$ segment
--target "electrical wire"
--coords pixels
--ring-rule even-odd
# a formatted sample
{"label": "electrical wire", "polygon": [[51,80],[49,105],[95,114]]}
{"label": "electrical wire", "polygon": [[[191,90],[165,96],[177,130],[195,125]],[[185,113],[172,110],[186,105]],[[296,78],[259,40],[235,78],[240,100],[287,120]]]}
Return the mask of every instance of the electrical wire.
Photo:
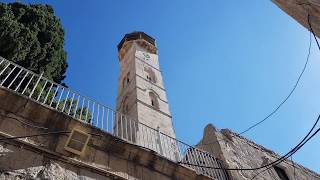
{"label": "electrical wire", "polygon": [[320,115],[319,115],[315,123],[311,129],[301,142],[285,155],[275,161],[272,162],[262,166],[253,168],[223,168],[210,166],[206,166],[194,164],[183,162],[179,162],[180,164],[184,164],[192,166],[205,168],[214,169],[219,169],[231,171],[251,171],[258,170],[263,168],[267,168],[259,173],[259,174],[264,171],[265,171],[278,164],[284,161],[295,153],[301,148],[311,139],[320,131],[320,128],[318,128],[309,138],[309,136],[318,122],[320,118]]}
{"label": "electrical wire", "polygon": [[293,153],[292,153],[285,159],[280,162],[276,163],[271,166],[268,167],[254,176],[251,180],[252,180],[259,175],[267,170],[268,170],[273,167],[277,165],[293,155],[294,154],[302,147],[307,143],[305,142],[307,142],[315,135],[320,131],[320,127],[317,131],[314,131],[316,132],[311,135],[313,136],[311,136],[304,142],[298,147],[295,149]]}
{"label": "electrical wire", "polygon": [[[320,50],[320,46],[316,36],[313,30],[310,18],[310,14],[308,10],[306,10],[308,13],[307,20],[310,32],[311,33],[312,33],[315,40],[317,44],[318,49]],[[268,168],[263,171],[260,172],[254,176],[251,180],[252,180],[260,174],[265,171],[271,168],[272,166]],[[293,163],[294,171],[294,178],[296,178],[295,175],[295,167]],[[291,157],[292,159],[292,155],[293,155],[292,153]]]}
{"label": "electrical wire", "polygon": [[[301,72],[298,77],[293,87],[287,96],[281,102],[277,107],[261,120],[255,123],[243,131],[238,134],[239,135],[241,135],[247,132],[261,124],[267,120],[277,112],[287,101],[292,95],[296,89],[304,73],[309,62],[311,52],[312,42],[312,34],[314,35],[312,28],[309,35],[309,41],[308,54],[305,62]],[[206,145],[213,144],[224,140],[227,138],[223,138],[211,142],[200,144],[201,145]],[[231,137],[236,137],[236,135],[231,135]],[[317,43],[320,51],[320,47],[318,42]]]}

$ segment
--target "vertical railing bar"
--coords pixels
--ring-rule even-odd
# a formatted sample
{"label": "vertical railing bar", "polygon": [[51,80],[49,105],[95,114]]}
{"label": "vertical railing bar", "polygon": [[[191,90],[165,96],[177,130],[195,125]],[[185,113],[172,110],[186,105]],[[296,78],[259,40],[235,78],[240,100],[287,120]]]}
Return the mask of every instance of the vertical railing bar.
{"label": "vertical railing bar", "polygon": [[150,149],[153,149],[153,144],[152,141],[153,143],[152,138],[150,131],[151,132],[150,128],[146,128],[147,131],[148,143],[150,147]]}
{"label": "vertical railing bar", "polygon": [[121,136],[122,139],[124,137],[122,137],[124,133],[123,132],[123,115],[122,114],[118,114],[120,115],[120,122],[121,126],[120,124],[121,132],[120,130]]}
{"label": "vertical railing bar", "polygon": [[8,68],[11,63],[9,61],[8,63],[5,67],[0,73],[0,77],[4,71]]}
{"label": "vertical railing bar", "polygon": [[163,150],[162,145],[161,138],[160,134],[161,136],[160,129],[160,128],[159,125],[157,130],[159,130],[155,133],[157,133],[157,137],[158,141],[160,154],[163,155]]}
{"label": "vertical railing bar", "polygon": [[82,120],[82,115],[84,106],[84,102],[85,98],[83,97],[82,97],[82,102],[80,114],[79,119]]}
{"label": "vertical railing bar", "polygon": [[129,125],[130,128],[129,129],[130,139],[133,144],[133,134],[132,123],[132,119],[130,119],[129,121],[130,127]]}
{"label": "vertical railing bar", "polygon": [[70,105],[69,109],[67,114],[70,115],[71,110],[73,106],[74,99],[75,95],[75,92],[71,92],[73,93]]}
{"label": "vertical railing bar", "polygon": [[[87,99],[87,104],[86,115],[85,120],[88,121],[88,117],[90,106],[89,107],[90,103],[90,101],[91,100]],[[91,119],[91,121],[92,121],[92,120]]]}
{"label": "vertical railing bar", "polygon": [[109,108],[107,108],[107,112],[106,123],[106,131],[108,132],[109,116]]}
{"label": "vertical railing bar", "polygon": [[137,126],[137,122],[133,120],[134,130],[134,135],[133,133],[134,138],[134,142],[137,144],[139,142],[137,141],[138,139],[137,131],[138,133]]}
{"label": "vertical railing bar", "polygon": [[27,88],[30,84],[33,79],[34,76],[33,73],[30,79],[22,92],[23,95],[24,93],[25,92]]}
{"label": "vertical railing bar", "polygon": [[[210,157],[212,164],[213,167],[216,167],[214,161],[213,157],[211,155]],[[217,173],[217,169],[213,169],[214,176],[217,177],[218,177]]]}
{"label": "vertical railing bar", "polygon": [[95,108],[94,109],[95,105],[95,101],[91,101],[93,102],[92,105],[93,112],[92,113],[92,119],[91,123],[93,126],[93,120]]}
{"label": "vertical railing bar", "polygon": [[101,128],[103,131],[104,121],[104,106],[102,106],[102,111],[101,124]]}
{"label": "vertical railing bar", "polygon": [[168,138],[167,137],[162,135],[163,134],[159,134],[162,136],[164,147],[164,154],[165,154],[170,157],[171,157],[170,148],[168,145]]}
{"label": "vertical railing bar", "polygon": [[172,151],[172,157],[170,153],[170,157],[171,156],[173,161],[178,162],[182,160],[181,156],[181,152],[183,152],[182,150],[180,153],[181,146],[180,148],[180,144],[179,142],[175,142],[174,149],[175,150],[166,149],[170,151],[168,152]]}
{"label": "vertical railing bar", "polygon": [[[77,94],[78,96],[75,109],[74,112],[74,113],[73,117],[76,118],[77,110],[79,103],[80,98],[80,94]],[[80,120],[81,120],[81,119],[80,118]]]}
{"label": "vertical railing bar", "polygon": [[140,131],[139,135],[142,140],[141,142],[141,146],[147,147],[146,144],[145,134],[144,130],[145,132],[144,127],[142,124],[138,123],[138,127],[140,124],[141,129],[141,133]]}
{"label": "vertical railing bar", "polygon": [[25,79],[26,77],[29,73],[27,70],[26,73],[23,78],[15,89],[16,92],[18,90]]}
{"label": "vertical railing bar", "polygon": [[4,83],[12,73],[16,68],[16,65],[5,78],[1,83],[0,85],[2,86]]}
{"label": "vertical railing bar", "polygon": [[100,105],[101,104],[97,103],[97,114],[96,127],[98,127],[99,123],[100,107]]}
{"label": "vertical railing bar", "polygon": [[178,150],[177,148],[178,152],[176,153],[179,153],[177,159],[178,157],[178,160],[182,159],[184,157],[183,153],[186,151],[181,148],[185,148],[186,150],[186,146],[182,143],[181,143],[178,141],[177,140],[178,145],[177,143],[178,147],[177,145]]}
{"label": "vertical railing bar", "polygon": [[52,89],[53,85],[53,83],[51,83],[48,93],[47,93],[43,102],[43,104],[45,104],[50,93]]}
{"label": "vertical railing bar", "polygon": [[119,137],[121,137],[119,135],[120,133],[118,132],[121,132],[121,128],[120,130],[121,126],[121,117],[118,113],[118,112],[115,111],[116,118],[117,124],[116,123],[117,129],[116,135]]}
{"label": "vertical railing bar", "polygon": [[122,128],[123,134],[122,135],[124,138],[125,140],[127,138],[126,133],[126,116],[124,115],[122,115],[123,119],[122,124],[123,122],[122,126],[123,124]]}
{"label": "vertical railing bar", "polygon": [[[205,154],[207,158],[206,159],[208,163],[208,165],[206,166],[213,167],[212,160],[211,161],[211,156],[209,154]],[[215,177],[214,172],[215,169],[211,168],[207,168],[208,172],[210,172],[211,177],[215,178],[213,177]]]}
{"label": "vertical railing bar", "polygon": [[64,112],[65,107],[68,100],[69,95],[70,93],[70,89],[68,89],[68,92],[66,96],[64,102],[65,100],[63,107],[61,111]]}
{"label": "vertical railing bar", "polygon": [[42,72],[39,77],[37,81],[36,82],[35,86],[33,88],[29,96],[29,98],[31,98],[35,90],[41,79],[43,75],[43,72]]}
{"label": "vertical railing bar", "polygon": [[219,162],[221,169],[220,171],[222,172],[223,176],[224,179],[227,180],[228,180],[228,175],[226,173],[226,171],[225,171],[223,162],[219,160]]}
{"label": "vertical railing bar", "polygon": [[157,131],[153,130],[151,130],[153,133],[152,132],[153,136],[153,140],[154,144],[153,142],[154,146],[155,150],[156,148],[156,153],[157,151],[160,155],[161,154],[158,148],[157,143]]}
{"label": "vertical railing bar", "polygon": [[15,81],[22,71],[22,69],[20,69],[20,70],[13,80],[11,82],[8,87],[9,89],[11,86]]}
{"label": "vertical railing bar", "polygon": [[[218,178],[221,179],[221,174],[219,169],[217,169]],[[214,161],[216,165],[215,167],[219,167],[219,165],[215,158],[214,157]]]}
{"label": "vertical railing bar", "polygon": [[[188,147],[187,150],[187,155],[189,153],[190,155],[190,164],[192,164],[197,165],[195,163],[194,156],[195,152],[194,151],[195,149],[191,147],[192,148]],[[190,165],[188,166],[190,167],[195,170],[197,169],[193,166],[191,165]],[[189,148],[189,152],[188,151]]]}
{"label": "vertical railing bar", "polygon": [[[181,142],[176,141],[173,148],[175,149],[172,152],[172,157],[173,161],[178,162],[182,160],[184,156],[183,154],[184,152],[183,148],[186,147],[182,145],[184,144],[179,143]],[[171,150],[168,151],[171,152]]]}
{"label": "vertical railing bar", "polygon": [[[210,160],[209,166],[214,167],[213,161],[212,160],[212,156],[209,156],[209,162]],[[213,178],[216,177],[216,172],[215,174],[216,169],[213,169],[212,167],[211,172]]]}
{"label": "vertical railing bar", "polygon": [[[196,160],[198,160],[197,165],[201,165],[201,155],[200,151],[196,148],[196,152],[197,156]],[[199,168],[201,167],[198,168],[200,172],[203,170]]]}
{"label": "vertical railing bar", "polygon": [[[210,166],[208,159],[208,155],[204,153],[202,153],[203,159],[204,157],[204,161],[206,164],[206,166]],[[212,173],[210,168],[205,168],[205,172],[210,176],[208,177],[213,177]]]}
{"label": "vertical railing bar", "polygon": [[148,135],[147,134],[148,132],[146,127],[144,125],[143,128],[144,126],[144,131],[143,136],[146,141],[143,142],[145,142],[147,147],[150,148]]}
{"label": "vertical railing bar", "polygon": [[46,81],[38,96],[36,100],[39,101],[40,98],[42,93],[43,93],[44,90],[46,86],[48,81],[44,80]]}
{"label": "vertical railing bar", "polygon": [[150,148],[151,150],[150,143],[150,138],[148,134],[148,129],[150,129],[144,126],[145,128],[146,134],[145,134],[147,141],[146,140],[148,148]]}
{"label": "vertical railing bar", "polygon": [[145,131],[144,127],[145,128],[142,124],[138,123],[138,125],[140,125],[141,129],[141,133],[138,135],[140,135],[142,140],[141,143],[144,143],[140,145],[143,145],[141,146],[148,147],[146,144],[147,143],[146,138]]}
{"label": "vertical railing bar", "polygon": [[221,167],[224,175],[224,179],[227,180],[228,180],[228,176],[229,177],[226,170],[225,170],[223,162],[219,162],[221,163]]}
{"label": "vertical railing bar", "polygon": [[193,153],[194,157],[193,155],[194,160],[193,158],[194,162],[195,163],[191,163],[195,165],[193,167],[198,173],[199,171],[199,169],[197,165],[198,165],[198,161],[197,150],[196,148],[193,148],[194,152],[193,150],[194,155]]}
{"label": "vertical railing bar", "polygon": [[[199,152],[199,154],[202,159],[202,161],[200,162],[205,163],[201,165],[208,166],[206,162],[206,160],[204,154],[205,153]],[[206,168],[202,168],[203,173],[201,174],[206,175],[208,169]]]}
{"label": "vertical railing bar", "polygon": [[155,130],[151,129],[150,129],[152,137],[151,135],[152,139],[153,148],[156,149],[154,150],[160,154],[157,147],[156,132]]}
{"label": "vertical railing bar", "polygon": [[118,125],[119,124],[118,119],[117,112],[114,111],[113,114],[114,114],[113,118],[114,116],[114,130],[112,131],[116,131],[114,133],[116,137],[118,134],[119,129],[117,128],[119,128]]}
{"label": "vertical railing bar", "polygon": [[129,140],[128,129],[128,117],[127,116],[123,116],[125,117],[125,128],[126,136],[125,136],[127,140]]}
{"label": "vertical railing bar", "polygon": [[[56,105],[55,109],[57,109],[61,99],[64,92],[64,89],[66,88],[62,87],[62,90]],[[52,100],[51,104],[53,102]],[[58,91],[58,88],[57,89]],[[54,99],[54,98],[53,97],[53,99]]]}

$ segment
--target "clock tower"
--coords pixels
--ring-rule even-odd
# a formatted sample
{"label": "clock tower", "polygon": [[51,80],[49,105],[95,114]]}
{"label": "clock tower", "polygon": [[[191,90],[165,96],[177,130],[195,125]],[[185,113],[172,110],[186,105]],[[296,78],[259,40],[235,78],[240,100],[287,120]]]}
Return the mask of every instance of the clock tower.
{"label": "clock tower", "polygon": [[[158,51],[156,46],[155,39],[151,37],[143,32],[131,32],[133,33],[126,34],[118,45],[118,53],[120,64],[120,74],[118,82],[118,92],[116,109],[123,114],[142,124],[148,129],[152,128],[159,132],[175,138],[175,133],[173,128],[172,119],[162,77],[158,59]],[[161,138],[155,133],[149,133],[140,126],[134,133],[130,131],[130,135],[136,136],[132,139],[137,143],[143,145],[143,143],[150,142],[154,139],[154,142],[159,142],[155,150],[161,149]],[[146,141],[142,136],[155,136]]]}

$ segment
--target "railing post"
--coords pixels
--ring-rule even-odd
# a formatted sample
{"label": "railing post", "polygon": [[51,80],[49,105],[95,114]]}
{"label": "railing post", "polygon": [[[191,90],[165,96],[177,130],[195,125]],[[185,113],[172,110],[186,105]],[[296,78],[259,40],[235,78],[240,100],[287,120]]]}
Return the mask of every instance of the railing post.
{"label": "railing post", "polygon": [[158,125],[157,129],[158,141],[159,148],[159,152],[162,156],[163,155],[163,151],[162,146],[160,134],[160,128]]}

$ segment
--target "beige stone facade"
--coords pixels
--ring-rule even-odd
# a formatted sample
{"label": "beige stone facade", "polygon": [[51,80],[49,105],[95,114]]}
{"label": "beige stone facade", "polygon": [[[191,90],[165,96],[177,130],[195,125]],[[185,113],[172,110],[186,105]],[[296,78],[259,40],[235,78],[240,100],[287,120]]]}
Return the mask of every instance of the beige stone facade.
{"label": "beige stone facade", "polygon": [[[272,151],[245,138],[227,129],[219,131],[213,125],[209,124],[205,129],[204,134],[202,139],[197,146],[197,147],[206,151],[225,162],[226,168],[238,168],[238,169],[259,167],[272,162],[280,158],[280,156]],[[320,175],[296,163],[289,160],[285,160],[285,161],[279,164],[275,167],[270,168],[269,170],[262,173],[255,177],[255,180],[283,180],[276,172],[275,168],[281,169],[287,176],[291,180],[320,180]],[[239,180],[250,180],[255,176],[262,170],[255,170],[251,171],[228,171],[231,178]]]}
{"label": "beige stone facade", "polygon": [[120,179],[163,180],[175,179],[188,180],[196,179],[203,180],[209,180],[209,178],[198,174],[193,170],[165,158],[154,151],[146,148],[129,143],[99,129],[55,110],[44,106],[30,99],[21,96],[10,90],[0,88],[0,138],[6,138],[14,136],[19,136],[36,134],[57,131],[64,131],[68,132],[75,128],[79,129],[92,135],[83,155],[74,154],[66,151],[64,147],[70,133],[59,134],[1,141],[0,144],[0,179],[8,180],[15,179],[31,179],[84,180],[99,179],[103,180],[116,179]]}

